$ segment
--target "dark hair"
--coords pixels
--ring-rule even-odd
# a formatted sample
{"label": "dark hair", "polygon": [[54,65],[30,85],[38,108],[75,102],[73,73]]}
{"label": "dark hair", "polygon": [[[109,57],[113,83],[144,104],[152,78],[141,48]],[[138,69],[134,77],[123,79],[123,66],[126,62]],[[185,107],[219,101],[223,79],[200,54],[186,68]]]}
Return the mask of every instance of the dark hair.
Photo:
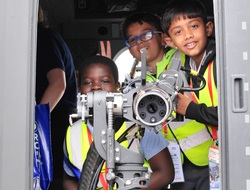
{"label": "dark hair", "polygon": [[125,18],[124,22],[122,24],[122,30],[124,38],[127,39],[127,33],[129,26],[135,23],[143,24],[144,22],[149,24],[155,27],[157,31],[163,31],[161,27],[161,20],[159,16],[155,14],[147,12],[136,12],[138,13],[134,13]]}
{"label": "dark hair", "polygon": [[84,71],[88,68],[95,64],[101,64],[109,67],[112,74],[114,78],[116,84],[118,81],[119,76],[118,71],[118,69],[114,61],[113,60],[103,56],[97,55],[90,57],[87,59],[86,59],[81,63],[79,71],[78,83],[80,86]]}
{"label": "dark hair", "polygon": [[47,16],[46,16],[42,7],[40,3],[39,5],[38,12],[38,25],[43,26],[41,27],[48,28],[49,27],[49,23],[47,19]]}
{"label": "dark hair", "polygon": [[206,11],[203,4],[198,0],[172,0],[166,5],[165,10],[162,16],[161,25],[163,30],[167,35],[168,33],[168,31],[173,20],[177,18],[178,17],[182,16],[185,18],[194,18],[201,17],[205,25],[207,22],[207,16]]}

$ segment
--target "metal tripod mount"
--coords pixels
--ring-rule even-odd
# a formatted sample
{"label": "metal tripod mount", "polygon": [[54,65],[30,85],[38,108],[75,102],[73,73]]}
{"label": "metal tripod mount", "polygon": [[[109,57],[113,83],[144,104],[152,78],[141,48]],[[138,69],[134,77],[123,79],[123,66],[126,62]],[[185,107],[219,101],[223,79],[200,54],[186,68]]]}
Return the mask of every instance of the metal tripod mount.
{"label": "metal tripod mount", "polygon": [[144,128],[153,128],[156,132],[163,121],[171,121],[173,117],[172,112],[176,110],[176,97],[178,93],[183,85],[185,78],[180,70],[182,61],[175,59],[171,62],[170,68],[162,73],[157,81],[149,83],[146,82],[146,49],[143,49],[141,53],[142,57],[141,77],[135,78],[128,82],[124,91],[124,93],[113,93],[102,91],[98,91],[90,92],[85,95],[81,95],[81,111],[77,113],[80,114],[83,121],[87,118],[93,118],[94,130],[94,141],[96,149],[101,157],[106,161],[106,167],[108,170],[106,177],[111,190],[115,183],[118,190],[136,189],[146,188],[150,181],[150,174],[147,168],[143,166],[144,162],[143,156],[139,153],[133,151],[122,146],[115,140],[114,136],[115,132],[113,124],[114,118],[122,118]]}

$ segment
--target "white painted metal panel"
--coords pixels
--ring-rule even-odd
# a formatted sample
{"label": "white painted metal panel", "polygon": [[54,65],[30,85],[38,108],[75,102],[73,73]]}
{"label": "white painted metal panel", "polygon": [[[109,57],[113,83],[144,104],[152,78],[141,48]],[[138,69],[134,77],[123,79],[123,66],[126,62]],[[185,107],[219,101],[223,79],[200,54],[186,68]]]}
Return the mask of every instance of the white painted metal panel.
{"label": "white painted metal panel", "polygon": [[0,13],[0,67],[1,65],[0,74],[0,146],[0,189],[3,190],[24,190],[33,189],[33,140],[34,106],[35,77],[36,37],[37,13],[38,1],[30,0],[24,0],[20,1],[16,0],[12,1],[8,0],[1,0]]}
{"label": "white painted metal panel", "polygon": [[217,58],[219,86],[219,114],[220,122],[219,120],[221,162],[221,180],[222,190],[249,190],[250,170],[250,157],[249,153],[250,141],[250,132],[249,111],[250,105],[249,101],[250,63],[249,57],[250,51],[250,4],[249,0],[240,0],[236,1],[232,0],[214,0],[214,5],[217,52]]}

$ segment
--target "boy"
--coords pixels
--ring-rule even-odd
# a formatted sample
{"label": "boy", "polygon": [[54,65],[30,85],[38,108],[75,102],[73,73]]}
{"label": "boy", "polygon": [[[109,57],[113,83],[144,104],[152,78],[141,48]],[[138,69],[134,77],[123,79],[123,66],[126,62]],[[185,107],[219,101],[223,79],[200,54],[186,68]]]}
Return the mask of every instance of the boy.
{"label": "boy", "polygon": [[[158,189],[162,189],[172,182],[174,175],[174,170],[172,161],[171,157],[167,148],[168,143],[160,133],[148,132],[146,130],[145,134],[141,141],[141,151],[145,153],[144,156],[149,162],[151,168],[153,172],[151,176],[151,181],[147,189]],[[84,61],[82,65],[79,76],[79,84],[81,93],[85,94],[88,92],[98,90],[102,90],[110,92],[117,92],[119,87],[118,78],[118,70],[115,63],[110,59],[106,57],[100,56],[94,56]],[[75,163],[69,159],[70,155],[79,151],[75,149],[69,152],[68,146],[74,148],[71,144],[70,140],[66,137],[64,147],[65,156],[64,167],[64,190],[76,190],[79,177],[79,173],[81,172],[82,166],[85,160],[83,160],[80,153],[80,158],[75,159],[80,160],[80,164]],[[93,130],[92,124],[89,121],[86,127],[83,123],[80,127],[80,131],[83,131],[88,127],[89,131]],[[69,127],[68,131],[66,136],[72,135],[70,131],[77,130],[80,126],[74,125]],[[85,152],[85,156],[92,141],[92,137],[89,143],[85,143],[84,147],[81,147],[84,152]],[[84,135],[87,140],[92,134],[88,135],[82,134],[80,132],[76,135],[82,136]],[[77,168],[75,174],[72,169],[72,168]],[[105,186],[105,183],[101,183],[103,184],[99,186]],[[72,155],[73,158],[77,155]],[[75,137],[71,139],[77,139]],[[81,146],[80,142],[78,146]],[[78,172],[78,178],[76,177]]]}
{"label": "boy", "polygon": [[162,60],[165,54],[164,49],[162,38],[161,36],[163,31],[162,31],[160,19],[157,15],[151,13],[147,13],[141,12],[143,13],[136,13],[131,15],[126,18],[122,25],[122,31],[125,38],[125,43],[133,57],[140,61],[141,57],[140,49],[147,48],[146,62],[148,67],[151,67],[151,74],[156,74],[156,63]]}
{"label": "boy", "polygon": [[[165,42],[172,47],[176,47],[179,51],[175,55],[181,56],[182,59],[186,68],[194,70],[206,79],[206,84],[205,88],[198,92],[192,93],[192,99],[188,98],[185,94],[178,93],[178,100],[177,113],[185,116],[185,118],[191,120],[186,120],[178,126],[172,127],[170,122],[170,129],[168,133],[168,140],[178,142],[183,153],[184,158],[184,162],[183,166],[185,181],[184,183],[175,183],[171,185],[171,189],[176,190],[209,190],[209,178],[208,157],[209,147],[214,143],[212,138],[216,139],[216,128],[218,125],[218,117],[217,112],[218,98],[216,84],[215,47],[214,41],[209,40],[208,37],[212,34],[213,28],[212,22],[208,21],[204,7],[198,0],[172,0],[167,5],[162,18],[162,27],[165,33],[164,38]],[[195,87],[200,86],[200,81],[195,77],[188,77],[187,79],[191,87]]]}
{"label": "boy", "polygon": [[[170,60],[171,55],[176,51],[175,49],[168,51],[170,49],[165,47],[166,43],[163,41],[162,36],[161,20],[159,16],[155,14],[147,12],[137,12],[139,13],[134,13],[125,18],[124,22],[122,24],[122,31],[125,39],[125,43],[129,50],[132,56],[141,62],[141,54],[140,50],[146,47],[147,51],[146,58],[147,67],[151,68],[147,75],[147,81],[154,81],[156,76],[157,78],[161,72],[166,68]],[[110,49],[111,49],[109,41],[107,43],[107,48],[105,49],[104,43],[100,42],[101,51],[101,55],[111,58]],[[166,54],[167,51],[169,52]]]}

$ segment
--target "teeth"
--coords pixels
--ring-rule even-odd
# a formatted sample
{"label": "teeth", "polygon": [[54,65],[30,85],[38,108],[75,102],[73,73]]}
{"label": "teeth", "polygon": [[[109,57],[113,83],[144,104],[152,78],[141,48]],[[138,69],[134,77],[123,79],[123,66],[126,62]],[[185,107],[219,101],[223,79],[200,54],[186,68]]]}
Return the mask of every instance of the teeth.
{"label": "teeth", "polygon": [[141,54],[142,53],[146,51],[146,48],[141,48],[143,49],[140,49]]}
{"label": "teeth", "polygon": [[191,43],[187,44],[187,47],[193,47],[194,45],[194,43]]}

